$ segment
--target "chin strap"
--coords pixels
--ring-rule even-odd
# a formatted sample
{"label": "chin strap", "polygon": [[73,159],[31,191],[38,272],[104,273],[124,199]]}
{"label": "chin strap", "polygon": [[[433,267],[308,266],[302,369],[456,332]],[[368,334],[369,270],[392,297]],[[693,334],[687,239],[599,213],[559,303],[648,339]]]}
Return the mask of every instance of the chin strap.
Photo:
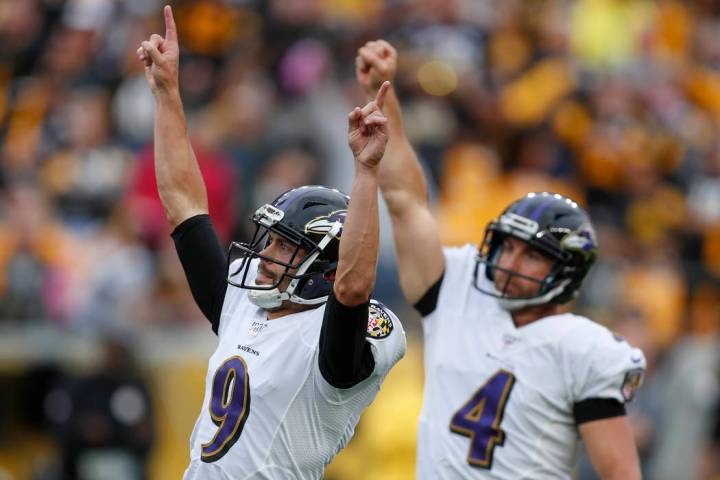
{"label": "chin strap", "polygon": [[520,310],[526,307],[541,305],[549,302],[554,298],[562,293],[564,289],[571,281],[570,279],[565,279],[554,288],[542,295],[537,297],[527,298],[512,298],[502,297],[502,294],[493,287],[493,289],[496,294],[499,303],[503,309],[511,312]]}
{"label": "chin strap", "polygon": [[[305,299],[294,294],[295,290],[300,282],[301,278],[294,278],[289,284],[285,292],[280,292],[278,288],[267,290],[256,289],[257,284],[253,281],[248,292],[248,298],[252,303],[261,308],[267,310],[273,310],[279,308],[284,301],[288,300],[292,303],[310,305],[315,305],[323,303],[327,300],[328,296],[311,299]],[[295,275],[300,276],[304,274],[333,239],[337,238],[342,229],[343,225],[341,222],[335,222],[330,229],[318,244],[316,251],[303,260]]]}
{"label": "chin strap", "polygon": [[253,289],[258,285],[253,282],[248,291],[248,298],[250,302],[265,310],[272,310],[276,309],[282,305],[283,301],[289,299],[290,295],[285,292],[280,292],[278,288],[276,288],[269,290],[263,290]]}
{"label": "chin strap", "polygon": [[305,299],[295,295],[291,295],[287,292],[280,292],[278,288],[268,290],[249,289],[248,293],[248,298],[252,303],[261,308],[267,310],[273,310],[279,308],[284,301],[288,300],[293,303],[308,305],[316,305],[321,304],[327,301],[328,295],[311,299]]}

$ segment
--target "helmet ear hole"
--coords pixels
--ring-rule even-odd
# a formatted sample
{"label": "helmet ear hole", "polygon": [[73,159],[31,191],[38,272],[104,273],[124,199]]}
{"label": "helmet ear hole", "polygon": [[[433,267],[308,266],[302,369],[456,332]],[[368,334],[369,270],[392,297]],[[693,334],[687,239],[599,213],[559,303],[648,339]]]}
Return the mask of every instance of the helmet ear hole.
{"label": "helmet ear hole", "polygon": [[326,271],[323,275],[324,280],[328,281],[329,282],[334,282],[335,280],[336,274],[336,270],[328,270],[330,271]]}

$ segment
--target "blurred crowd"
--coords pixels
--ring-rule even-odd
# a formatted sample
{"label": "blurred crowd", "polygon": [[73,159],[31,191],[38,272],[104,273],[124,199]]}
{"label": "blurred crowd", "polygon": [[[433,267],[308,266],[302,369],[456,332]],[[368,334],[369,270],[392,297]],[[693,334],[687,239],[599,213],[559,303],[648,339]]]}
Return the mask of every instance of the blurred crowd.
{"label": "blurred crowd", "polygon": [[[447,245],[481,241],[485,224],[513,199],[529,191],[548,190],[570,195],[588,207],[600,235],[601,259],[588,280],[576,308],[621,333],[643,349],[650,365],[646,382],[631,410],[647,479],[720,478],[720,304],[720,0],[181,0],[173,1],[182,49],[181,87],[194,148],[208,188],[211,214],[223,242],[246,237],[248,212],[286,189],[302,184],[321,183],[348,189],[353,165],[346,143],[345,115],[364,100],[354,78],[354,52],[369,39],[385,38],[398,48],[400,61],[396,86],[404,108],[406,129],[426,168]],[[86,334],[149,327],[206,327],[190,296],[155,188],[152,141],[153,100],[134,50],[151,32],[162,32],[161,2],[154,0],[0,0],[0,328],[49,326]],[[390,244],[382,255],[378,294],[401,311]],[[580,478],[594,478],[582,462]]]}

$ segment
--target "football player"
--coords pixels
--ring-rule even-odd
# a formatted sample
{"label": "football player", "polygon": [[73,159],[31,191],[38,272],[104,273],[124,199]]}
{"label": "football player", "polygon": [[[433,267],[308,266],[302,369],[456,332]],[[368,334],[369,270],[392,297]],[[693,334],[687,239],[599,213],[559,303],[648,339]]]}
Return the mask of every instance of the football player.
{"label": "football player", "polygon": [[326,465],[349,441],[363,409],[373,400],[387,372],[405,353],[405,335],[395,314],[369,297],[375,281],[378,243],[377,174],[387,141],[387,125],[381,109],[389,84],[383,84],[374,100],[350,113],[348,137],[356,165],[351,198],[334,189],[312,185],[293,189],[257,209],[252,217],[257,232],[249,243],[233,243],[226,259],[208,214],[206,191],[188,137],[178,85],[178,45],[176,29],[170,6],[164,8],[166,36],[152,35],[136,52],[145,65],[146,77],[155,98],[155,166],[159,193],[173,230],[172,235],[195,300],[218,335],[218,347],[209,360],[203,405],[190,440],[190,461],[184,479],[321,479]]}
{"label": "football player", "polygon": [[[636,448],[624,406],[640,383],[646,363],[643,354],[604,327],[581,316],[561,312],[559,306],[574,298],[596,256],[597,242],[588,214],[571,199],[552,193],[531,193],[509,205],[488,227],[480,245],[444,249],[429,207],[426,183],[418,160],[403,132],[400,104],[391,87],[384,105],[391,135],[380,177],[380,187],[392,219],[401,286],[405,296],[423,317],[425,372],[424,402],[420,418],[416,475],[422,479],[570,479],[581,439],[597,471],[605,479],[634,479],[640,477]],[[383,81],[395,79],[397,53],[391,45],[379,39],[361,47],[356,58],[357,81],[368,93]]]}

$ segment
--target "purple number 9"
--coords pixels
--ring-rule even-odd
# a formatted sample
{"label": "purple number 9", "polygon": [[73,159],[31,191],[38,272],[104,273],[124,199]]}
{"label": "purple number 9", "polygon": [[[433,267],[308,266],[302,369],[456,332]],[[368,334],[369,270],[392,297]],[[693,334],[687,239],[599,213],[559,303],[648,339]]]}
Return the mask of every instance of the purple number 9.
{"label": "purple number 9", "polygon": [[499,370],[483,385],[476,391],[466,404],[455,413],[450,424],[450,431],[470,438],[470,446],[467,460],[470,465],[481,468],[488,469],[492,468],[493,452],[495,447],[504,443],[505,434],[500,428],[505,407],[515,381],[514,374],[504,370]]}
{"label": "purple number 9", "polygon": [[213,422],[219,427],[211,441],[202,445],[201,458],[204,462],[213,462],[223,457],[239,438],[249,413],[250,402],[249,377],[245,361],[239,356],[233,356],[225,361],[216,371],[213,379],[211,397],[209,404],[209,409]]}

